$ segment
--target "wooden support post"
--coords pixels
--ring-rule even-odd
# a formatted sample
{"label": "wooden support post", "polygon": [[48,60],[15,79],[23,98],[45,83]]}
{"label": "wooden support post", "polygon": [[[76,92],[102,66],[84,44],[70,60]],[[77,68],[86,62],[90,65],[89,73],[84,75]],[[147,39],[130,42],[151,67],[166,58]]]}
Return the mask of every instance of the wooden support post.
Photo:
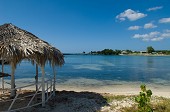
{"label": "wooden support post", "polygon": [[36,92],[38,89],[38,65],[36,63],[36,74],[35,78],[36,86]]}
{"label": "wooden support post", "polygon": [[56,85],[55,87],[56,83],[56,70],[54,66],[53,68],[54,77],[53,88],[53,94],[55,97]]}
{"label": "wooden support post", "polygon": [[14,74],[15,70],[14,64],[15,63],[11,62],[11,92],[10,97],[13,98],[14,98],[16,94],[15,85],[15,78]]}
{"label": "wooden support post", "polygon": [[[1,82],[2,80],[2,93],[4,93],[4,78],[3,76]],[[2,73],[4,73],[4,60],[2,58]]]}
{"label": "wooden support post", "polygon": [[48,80],[47,83],[47,85],[46,94],[48,100],[48,88],[49,90],[48,84]]}
{"label": "wooden support post", "polygon": [[51,77],[50,82],[50,96],[52,93],[53,85],[53,81]]}
{"label": "wooden support post", "polygon": [[42,65],[41,67],[42,75],[42,85],[41,83],[42,87],[42,107],[45,107],[45,72],[44,67],[46,66]]}
{"label": "wooden support post", "polygon": [[[38,64],[36,64],[36,69],[35,82],[36,83],[35,88],[36,86],[36,92],[38,92],[39,91],[38,86]],[[38,100],[36,95],[35,98],[36,103]]]}

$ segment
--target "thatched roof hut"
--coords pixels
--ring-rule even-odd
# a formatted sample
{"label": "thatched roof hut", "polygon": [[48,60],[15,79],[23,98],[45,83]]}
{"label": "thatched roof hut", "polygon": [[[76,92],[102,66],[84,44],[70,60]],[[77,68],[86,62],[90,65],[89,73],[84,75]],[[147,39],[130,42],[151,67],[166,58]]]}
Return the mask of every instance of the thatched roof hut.
{"label": "thatched roof hut", "polygon": [[[17,27],[12,24],[5,24],[0,26],[0,60],[5,60],[10,62],[11,68],[11,89],[13,89],[15,88],[14,83],[14,72],[17,65],[20,62],[24,59],[28,59],[28,60],[33,62],[40,66],[42,71],[42,83],[44,80],[44,67],[46,62],[49,62],[52,67],[53,65],[53,67],[57,65],[62,66],[64,63],[64,57],[62,53],[59,50],[52,46],[48,43],[38,38],[38,37],[31,33],[25,30],[21,29]],[[15,93],[11,92],[12,95],[15,95],[13,94]]]}
{"label": "thatched roof hut", "polygon": [[61,66],[64,62],[63,54],[57,49],[54,47],[53,47],[48,43],[40,39],[36,36],[29,32],[21,29],[11,24],[5,24],[0,26],[0,59],[5,59],[11,62],[16,66],[17,64],[18,63],[24,59],[27,59],[35,61],[38,65],[42,66],[43,65],[48,61],[50,62],[52,66],[59,65]]}

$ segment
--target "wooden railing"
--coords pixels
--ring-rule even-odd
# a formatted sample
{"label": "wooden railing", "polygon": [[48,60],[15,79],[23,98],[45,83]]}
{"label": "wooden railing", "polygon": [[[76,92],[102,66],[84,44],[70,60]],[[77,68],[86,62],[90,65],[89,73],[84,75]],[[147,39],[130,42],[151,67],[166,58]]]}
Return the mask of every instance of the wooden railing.
{"label": "wooden railing", "polygon": [[[16,94],[15,98],[11,99],[8,98],[10,97],[8,92],[4,92],[4,93],[0,95],[1,99],[0,97],[0,106],[1,106],[0,109],[1,109],[2,106],[1,105],[4,105],[9,104],[9,105],[6,109],[0,110],[0,111],[8,111],[6,112],[12,111],[16,111],[28,108],[42,104],[42,99],[41,101],[42,96],[41,93],[42,95],[41,87],[42,89],[41,82],[37,83],[35,83],[27,85],[20,87],[16,87],[15,90],[17,91]],[[52,87],[56,84],[55,83],[53,78],[51,78],[45,81],[45,100],[46,98],[45,102],[46,102],[53,96],[55,96],[55,89]],[[34,88],[37,84],[38,86],[38,90],[34,91],[31,92],[31,94],[25,95],[22,93],[24,89],[25,88],[34,86]],[[24,99],[27,100],[28,103],[24,103],[26,104],[20,107],[16,107],[16,105],[20,105],[17,103],[20,102],[24,101]],[[6,98],[5,99],[2,97],[6,96]],[[8,90],[11,91],[13,90]]]}

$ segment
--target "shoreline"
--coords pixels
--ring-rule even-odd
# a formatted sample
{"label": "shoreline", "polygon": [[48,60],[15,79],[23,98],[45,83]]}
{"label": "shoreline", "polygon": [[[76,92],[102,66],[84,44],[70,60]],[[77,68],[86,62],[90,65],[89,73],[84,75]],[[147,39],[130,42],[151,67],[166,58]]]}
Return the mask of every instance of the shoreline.
{"label": "shoreline", "polygon": [[[140,87],[136,86],[135,88],[133,85],[124,85],[115,87],[109,86],[104,86],[99,88],[91,87],[87,87],[79,88],[71,86],[62,86],[58,85],[56,88],[57,91],[70,91],[81,92],[85,91],[99,93],[108,93],[114,95],[128,95],[126,96],[133,95],[138,95],[141,90],[140,91]],[[150,87],[146,85],[147,87],[147,89],[151,89],[151,90],[153,94],[153,96],[163,97],[168,98],[170,98],[170,92],[169,88],[160,88]]]}
{"label": "shoreline", "polygon": [[71,55],[92,55],[96,56],[94,55],[99,56],[170,56],[170,55],[162,54],[153,54],[141,53],[137,53],[125,54],[111,55],[97,54],[90,54],[86,53],[88,54],[78,53],[64,53],[64,56]]}
{"label": "shoreline", "polygon": [[[115,95],[138,95],[140,91],[140,85],[144,83],[140,82],[136,82],[118,81],[101,81],[93,79],[90,79],[80,78],[78,79],[70,79],[66,81],[62,82],[61,82],[58,80],[57,79],[56,86],[56,91],[64,91],[62,90],[69,91],[81,92],[85,91],[99,93],[107,93]],[[146,87],[146,88],[151,90],[153,94],[153,96],[156,96],[170,98],[170,87],[167,83],[166,85],[150,83],[145,83]],[[19,87],[29,85],[34,82],[32,78],[26,80],[25,78],[23,79],[16,79],[16,86]],[[22,90],[35,90],[35,84],[34,86],[26,87],[27,88],[22,88]],[[10,86],[6,84],[5,85],[6,88],[10,88]]]}
{"label": "shoreline", "polygon": [[125,56],[160,56],[161,57],[166,56],[170,56],[170,55],[158,54],[125,54]]}

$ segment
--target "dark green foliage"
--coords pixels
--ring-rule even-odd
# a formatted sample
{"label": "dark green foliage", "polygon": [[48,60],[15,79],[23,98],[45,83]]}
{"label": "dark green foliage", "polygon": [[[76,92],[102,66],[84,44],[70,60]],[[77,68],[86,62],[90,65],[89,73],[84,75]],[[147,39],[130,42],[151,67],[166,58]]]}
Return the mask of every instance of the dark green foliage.
{"label": "dark green foliage", "polygon": [[112,55],[116,53],[111,49],[105,49],[101,51],[101,54],[108,55]]}
{"label": "dark green foliage", "polygon": [[121,50],[115,50],[109,49],[105,49],[101,51],[91,51],[91,54],[95,54],[104,55],[117,55],[121,54]]}
{"label": "dark green foliage", "polygon": [[150,101],[152,93],[152,91],[150,90],[146,90],[146,86],[144,84],[140,86],[141,90],[140,94],[138,95],[140,96],[135,97],[135,100],[138,104],[138,112],[153,112],[153,110],[150,105]]}
{"label": "dark green foliage", "polygon": [[133,53],[131,50],[124,50],[128,53],[127,54]]}
{"label": "dark green foliage", "polygon": [[161,54],[170,55],[170,50],[157,50],[156,52],[159,54]]}
{"label": "dark green foliage", "polygon": [[150,53],[154,52],[155,51],[153,47],[152,46],[148,46],[147,48],[147,52]]}
{"label": "dark green foliage", "polygon": [[114,54],[115,52],[115,55],[117,55],[121,54],[121,50],[115,50]]}

